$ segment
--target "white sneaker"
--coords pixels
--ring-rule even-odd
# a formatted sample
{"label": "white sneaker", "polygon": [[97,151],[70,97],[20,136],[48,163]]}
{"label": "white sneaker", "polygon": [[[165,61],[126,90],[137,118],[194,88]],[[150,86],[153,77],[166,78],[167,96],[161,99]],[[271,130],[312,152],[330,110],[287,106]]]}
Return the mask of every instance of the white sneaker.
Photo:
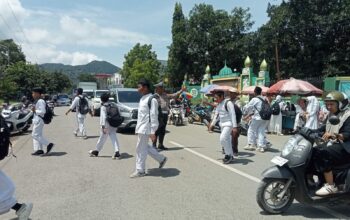
{"label": "white sneaker", "polygon": [[130,175],[130,178],[136,178],[143,177],[147,174],[144,172],[135,171],[135,172]]}
{"label": "white sneaker", "polygon": [[334,185],[329,185],[327,182],[323,187],[316,191],[316,195],[321,196],[325,196],[336,193],[338,192],[338,188]]}
{"label": "white sneaker", "polygon": [[266,143],[266,148],[271,148],[272,146],[273,145],[269,142]]}
{"label": "white sneaker", "polygon": [[73,133],[76,138],[78,136],[78,132],[74,131]]}
{"label": "white sneaker", "polygon": [[246,150],[255,151],[257,149],[256,145],[251,145],[249,144],[243,148]]}
{"label": "white sneaker", "polygon": [[16,213],[17,217],[18,215],[18,220],[28,220],[32,210],[33,206],[33,204],[31,203],[24,203],[24,205],[23,203],[21,207]]}
{"label": "white sneaker", "polygon": [[266,150],[262,147],[258,147],[257,150],[258,151],[262,153],[266,152],[264,151]]}
{"label": "white sneaker", "polygon": [[87,140],[85,139],[88,139],[87,135],[85,135],[84,134],[83,139]]}

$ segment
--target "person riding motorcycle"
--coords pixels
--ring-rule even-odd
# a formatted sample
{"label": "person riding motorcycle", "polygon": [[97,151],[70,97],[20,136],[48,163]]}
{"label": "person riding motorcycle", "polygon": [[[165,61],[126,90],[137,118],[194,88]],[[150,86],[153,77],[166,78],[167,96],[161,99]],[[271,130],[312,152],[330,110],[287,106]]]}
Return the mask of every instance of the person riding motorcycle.
{"label": "person riding motorcycle", "polygon": [[[325,99],[325,103],[329,112],[329,116],[325,125],[317,131],[323,132],[322,140],[323,138],[324,143],[314,148],[313,157],[312,159],[314,167],[318,173],[322,173],[324,177],[325,183],[323,187],[316,191],[316,195],[321,196],[329,195],[338,192],[338,188],[335,184],[333,172],[334,167],[345,165],[350,163],[350,113],[349,102],[346,96],[342,92],[334,91],[328,94]],[[339,118],[340,122],[336,125],[331,125],[329,118],[334,115]]]}

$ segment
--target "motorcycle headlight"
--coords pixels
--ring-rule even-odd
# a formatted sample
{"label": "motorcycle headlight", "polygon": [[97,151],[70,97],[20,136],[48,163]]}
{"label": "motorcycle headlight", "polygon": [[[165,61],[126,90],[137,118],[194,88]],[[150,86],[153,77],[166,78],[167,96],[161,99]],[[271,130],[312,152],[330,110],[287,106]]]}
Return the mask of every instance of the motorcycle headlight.
{"label": "motorcycle headlight", "polygon": [[297,147],[297,143],[298,144],[296,139],[292,138],[293,139],[289,139],[287,143],[284,146],[282,152],[282,156],[284,157],[290,154],[293,150],[296,145]]}

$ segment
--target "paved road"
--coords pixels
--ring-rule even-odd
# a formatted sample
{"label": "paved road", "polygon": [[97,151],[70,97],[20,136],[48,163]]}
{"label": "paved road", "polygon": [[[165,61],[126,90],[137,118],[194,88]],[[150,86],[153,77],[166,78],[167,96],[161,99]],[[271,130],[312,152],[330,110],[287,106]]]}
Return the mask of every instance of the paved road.
{"label": "paved road", "polygon": [[[219,134],[206,132],[205,127],[200,125],[192,125],[181,127],[168,126],[169,132],[166,137],[167,145],[172,149],[163,153],[170,159],[163,170],[157,169],[158,164],[148,157],[147,164],[149,175],[139,179],[131,179],[127,176],[134,171],[136,136],[128,133],[118,135],[121,146],[123,160],[111,160],[113,151],[109,141],[98,158],[90,158],[87,152],[95,146],[98,136],[98,118],[87,118],[88,140],[73,137],[74,115],[64,116],[66,108],[62,107],[55,110],[59,114],[45,130],[46,136],[56,144],[53,154],[47,157],[31,157],[32,141],[30,135],[19,136],[15,143],[15,151],[17,158],[8,159],[0,163],[0,168],[6,172],[14,181],[17,187],[17,196],[20,201],[32,201],[34,205],[32,220],[68,219],[184,219],[280,219],[281,215],[268,216],[262,213],[255,200],[255,194],[261,172],[270,165],[269,161],[278,151],[287,138],[271,136],[270,140],[275,146],[272,152],[260,153],[241,151],[240,156],[234,163],[228,166],[222,165],[220,160],[222,156],[218,142]],[[335,208],[323,207],[317,208],[294,203],[288,211],[281,216],[288,219],[319,219],[350,218],[350,213],[345,205]],[[15,213],[11,212],[0,217],[0,219],[15,219]],[[246,143],[245,137],[240,137],[240,148]]]}

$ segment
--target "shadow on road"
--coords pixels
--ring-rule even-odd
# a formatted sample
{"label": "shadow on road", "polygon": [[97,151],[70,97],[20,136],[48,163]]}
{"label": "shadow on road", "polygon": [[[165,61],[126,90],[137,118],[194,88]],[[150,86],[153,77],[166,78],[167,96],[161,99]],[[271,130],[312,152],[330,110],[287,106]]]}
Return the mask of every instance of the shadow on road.
{"label": "shadow on road", "polygon": [[256,155],[255,154],[250,152],[239,152],[238,155],[240,157],[244,157],[244,158],[248,157],[252,157]]}
{"label": "shadow on road", "polygon": [[172,151],[179,150],[183,150],[183,148],[179,147],[170,147],[165,151]]}
{"label": "shadow on road", "polygon": [[233,161],[234,164],[240,163],[238,164],[246,165],[252,162],[254,162],[254,161],[249,159],[243,158],[235,158]]}
{"label": "shadow on road", "polygon": [[[129,159],[134,157],[134,156],[127,153],[121,153],[120,159],[122,160],[125,159]],[[99,154],[98,158],[106,158],[110,159],[112,156],[113,155],[109,156],[105,155],[101,156]]]}
{"label": "shadow on road", "polygon": [[[334,219],[334,216],[331,216],[331,215],[316,209],[311,206],[308,206],[303,204],[297,203],[293,203],[290,207],[286,212],[281,214],[281,218],[284,216],[298,216],[306,218],[317,219]],[[269,216],[269,214],[263,211],[261,211],[260,214],[265,216]]]}
{"label": "shadow on road", "polygon": [[45,156],[49,157],[53,156],[56,157],[63,156],[67,154],[66,152],[52,152],[47,155]]}
{"label": "shadow on road", "polygon": [[87,139],[92,139],[99,138],[101,136],[87,136]]}
{"label": "shadow on road", "polygon": [[180,170],[179,170],[175,168],[164,168],[160,169],[158,168],[154,168],[152,169],[148,169],[147,176],[160,177],[161,177],[165,178],[178,176],[180,174]]}

